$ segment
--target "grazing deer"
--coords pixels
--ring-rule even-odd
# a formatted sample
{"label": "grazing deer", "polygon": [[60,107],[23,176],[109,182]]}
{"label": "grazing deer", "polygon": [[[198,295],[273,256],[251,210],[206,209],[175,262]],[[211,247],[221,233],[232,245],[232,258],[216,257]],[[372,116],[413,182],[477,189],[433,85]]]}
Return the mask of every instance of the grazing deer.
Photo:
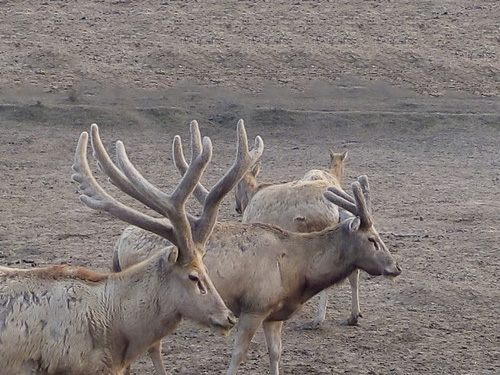
{"label": "grazing deer", "polygon": [[[227,334],[237,321],[234,314],[227,308],[209,277],[201,257],[205,243],[215,223],[218,202],[227,191],[219,191],[213,197],[214,207],[201,219],[190,222],[190,217],[185,211],[185,203],[195,187],[211,157],[211,144],[208,137],[193,156],[190,168],[171,195],[159,194],[157,189],[141,177],[129,161],[122,143],[117,141],[117,150],[120,167],[108,168],[108,160],[100,160],[100,166],[115,180],[127,181],[121,189],[159,212],[169,220],[153,218],[116,201],[95,181],[87,161],[88,134],[84,131],[80,137],[73,166],[75,173],[72,178],[79,183],[82,202],[95,209],[106,211],[118,218],[168,239],[174,246],[159,248],[155,255],[119,273],[97,273],[80,267],[56,266],[26,270],[0,267],[0,362],[2,375],[38,375],[61,374],[84,375],[95,374],[118,375],[138,356],[176,328],[184,317]],[[91,126],[92,144],[95,153],[101,153],[103,148],[98,133],[98,128],[95,124]],[[197,229],[190,224],[199,224]]]}
{"label": "grazing deer", "polygon": [[[263,326],[269,352],[271,375],[278,375],[281,352],[281,338],[282,324],[296,313],[306,301],[322,290],[342,281],[358,268],[372,275],[399,276],[401,270],[374,228],[370,210],[368,184],[365,176],[352,184],[354,199],[339,189],[331,187],[324,194],[329,201],[351,212],[354,216],[339,224],[335,224],[319,232],[306,233],[290,232],[269,224],[257,223],[220,222],[215,225],[214,230],[205,247],[204,262],[207,266],[209,274],[226,304],[239,318],[231,359],[227,375],[234,375],[248,350],[252,338],[259,327]],[[168,244],[163,238],[130,226],[122,234],[115,249],[115,258],[119,265],[130,265],[141,259],[146,259]],[[175,138],[174,143],[174,161],[183,176],[191,167],[184,158],[180,138]],[[199,183],[193,195],[205,205],[210,193]],[[148,351],[154,363],[161,362],[160,342]],[[198,149],[200,136],[195,132],[192,136],[192,146]],[[166,374],[163,369],[157,374]]]}
{"label": "grazing deer", "polygon": [[[347,152],[337,153],[330,150],[330,165],[328,169],[308,171],[301,180],[278,184],[259,184],[256,179],[260,169],[259,163],[255,165],[238,184],[235,191],[236,203],[236,211],[243,211],[242,223],[258,222],[273,224],[287,230],[305,233],[315,231],[319,231],[339,221],[339,217],[344,220],[351,214],[333,204],[324,197],[323,193],[327,187],[334,186],[340,189]],[[358,290],[359,270],[355,270],[348,278],[351,288],[351,314],[346,323],[350,325],[355,325],[361,316]],[[325,318],[328,299],[328,291],[324,290],[320,294],[317,317],[312,321],[304,324],[300,328],[307,329],[319,329]]]}

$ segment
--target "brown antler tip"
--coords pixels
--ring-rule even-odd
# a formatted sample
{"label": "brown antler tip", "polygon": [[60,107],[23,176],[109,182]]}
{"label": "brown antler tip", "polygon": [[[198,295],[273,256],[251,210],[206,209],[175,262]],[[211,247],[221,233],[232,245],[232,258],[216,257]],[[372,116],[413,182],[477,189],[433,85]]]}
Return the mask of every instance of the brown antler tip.
{"label": "brown antler tip", "polygon": [[89,134],[85,131],[81,133],[77,144],[74,161],[72,165],[72,170],[78,173],[79,173],[80,166],[81,160],[85,157],[86,149],[87,147]]}
{"label": "brown antler tip", "polygon": [[351,185],[352,191],[355,193],[357,190],[360,194],[361,192],[361,185],[359,181],[354,181]]}
{"label": "brown antler tip", "polygon": [[79,149],[82,147],[86,146],[86,143],[87,145],[89,135],[88,132],[84,131],[80,134],[80,136],[78,142],[77,149]]}
{"label": "brown antler tip", "polygon": [[240,134],[240,133],[245,135],[246,138],[246,133],[245,124],[243,119],[239,119],[237,123],[237,133]]}
{"label": "brown antler tip", "polygon": [[202,156],[204,161],[207,162],[211,160],[212,154],[212,143],[210,138],[205,136],[204,138],[203,136],[202,147],[203,145]]}
{"label": "brown antler tip", "polygon": [[263,152],[264,148],[264,144],[263,140],[260,136],[256,136],[254,143],[253,151],[254,149],[255,151],[255,152],[259,154],[258,158]]}
{"label": "brown antler tip", "polygon": [[358,181],[363,184],[364,182],[364,184],[368,184],[368,179],[367,175],[362,175],[358,177]]}
{"label": "brown antler tip", "polygon": [[199,125],[197,121],[198,120],[192,120],[190,123],[190,130],[192,134],[195,131],[199,131]]}

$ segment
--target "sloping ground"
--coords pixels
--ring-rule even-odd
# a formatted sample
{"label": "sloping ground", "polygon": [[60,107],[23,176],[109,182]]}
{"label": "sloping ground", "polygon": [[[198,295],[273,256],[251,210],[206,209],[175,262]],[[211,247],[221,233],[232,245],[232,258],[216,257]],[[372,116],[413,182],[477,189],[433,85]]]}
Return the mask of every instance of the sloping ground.
{"label": "sloping ground", "polygon": [[203,85],[259,91],[270,82],[274,85],[300,89],[312,79],[333,82],[348,75],[373,80],[380,80],[428,94],[439,95],[450,89],[488,96],[498,96],[500,76],[500,2],[493,0],[470,1],[464,0],[415,1],[359,0],[327,1],[115,1],[22,1],[0,1],[0,86],[5,87],[40,85],[47,91],[71,90],[78,93],[80,82],[90,80],[122,87],[155,90],[169,88],[188,78]]}

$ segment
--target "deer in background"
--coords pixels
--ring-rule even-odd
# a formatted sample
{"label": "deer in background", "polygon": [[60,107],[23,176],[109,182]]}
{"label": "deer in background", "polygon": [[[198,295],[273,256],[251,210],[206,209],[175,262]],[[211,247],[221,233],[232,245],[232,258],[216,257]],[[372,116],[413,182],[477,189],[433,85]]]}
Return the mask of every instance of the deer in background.
{"label": "deer in background", "polygon": [[[260,171],[261,164],[260,159],[244,176],[235,189],[235,211],[239,214],[243,214],[248,204],[255,194],[269,186],[276,185],[276,183],[260,183],[257,181],[257,177]],[[330,182],[330,185],[340,185],[344,170],[344,162],[348,155],[347,151],[340,154],[329,149],[330,161],[330,165],[328,169],[318,170],[317,169],[308,171],[301,180],[307,181],[320,180],[326,180]]]}
{"label": "deer in background", "polygon": [[[106,211],[120,219],[154,233],[175,245],[159,248],[155,255],[121,272],[108,274],[97,273],[80,267],[56,266],[26,270],[0,267],[0,358],[2,375],[38,375],[61,374],[84,375],[95,374],[118,375],[138,356],[176,328],[184,317],[205,326],[209,326],[223,333],[228,333],[236,321],[234,314],[227,308],[210,279],[201,258],[206,241],[215,225],[218,203],[230,189],[221,189],[212,196],[212,206],[201,219],[194,220],[185,212],[185,204],[210,160],[212,149],[208,137],[193,156],[190,168],[170,196],[161,192],[142,177],[129,161],[122,142],[117,141],[117,156],[120,167],[109,168],[109,159],[100,159],[100,166],[115,181],[123,182],[121,189],[162,215],[164,219],[158,219],[139,212],[117,201],[99,185],[92,174],[87,161],[88,133],[82,132],[77,146],[72,178],[79,183],[80,200],[91,208]],[[93,153],[101,155],[104,149],[99,137],[97,124],[91,127]]]}
{"label": "deer in background", "polygon": [[[262,184],[257,182],[257,178],[260,168],[260,164],[254,165],[238,184],[235,190],[236,206],[236,212],[243,210],[242,223],[258,222],[273,224],[287,230],[306,233],[321,230],[351,215],[348,211],[338,207],[325,198],[323,194],[326,188],[333,185],[341,190],[341,184],[347,152],[337,153],[330,150],[330,164],[328,169],[308,171],[301,180],[278,184]],[[359,270],[355,270],[348,278],[351,288],[351,313],[346,322],[349,325],[356,325],[361,314],[359,303],[358,285],[359,281]],[[317,315],[315,319],[302,325],[301,329],[319,329],[325,318],[329,292],[325,290],[320,293]]]}
{"label": "deer in background", "polygon": [[[291,318],[307,300],[322,290],[342,281],[358,268],[372,275],[399,276],[401,270],[374,228],[369,206],[369,193],[366,177],[352,184],[354,199],[339,189],[325,192],[325,198],[351,212],[354,216],[318,232],[306,233],[290,232],[273,225],[260,223],[218,222],[206,244],[203,260],[216,287],[228,307],[239,317],[230,364],[226,375],[235,375],[249,348],[252,339],[259,327],[263,326],[269,353],[271,375],[278,375],[281,352],[281,335],[283,322]],[[122,268],[153,255],[168,244],[164,239],[134,227],[128,227],[122,234],[115,249],[115,259]],[[175,138],[173,154],[174,161],[183,176],[191,167],[185,160],[180,139]],[[211,193],[199,183],[193,194],[205,206]],[[148,351],[154,362],[161,362],[160,342]],[[191,141],[192,147],[199,148],[200,131],[196,128]],[[156,374],[167,374],[163,369]]]}

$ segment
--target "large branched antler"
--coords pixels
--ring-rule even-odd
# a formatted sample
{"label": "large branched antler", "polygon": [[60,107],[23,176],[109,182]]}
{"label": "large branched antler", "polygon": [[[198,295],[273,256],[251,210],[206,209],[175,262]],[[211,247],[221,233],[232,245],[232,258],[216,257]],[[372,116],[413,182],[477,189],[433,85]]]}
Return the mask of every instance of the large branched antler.
{"label": "large branched antler", "polygon": [[[239,119],[237,126],[237,149],[235,161],[231,167],[209,192],[199,181],[195,189],[194,194],[197,199],[203,206],[203,210],[201,216],[194,223],[193,237],[202,244],[209,237],[213,228],[220,203],[224,197],[228,194],[241,179],[252,165],[260,158],[263,152],[264,146],[263,139],[259,136],[256,137],[253,149],[249,152],[247,135],[243,120]],[[184,175],[190,166],[185,160],[180,137],[176,136],[174,140],[173,149],[173,161],[182,176]],[[191,147],[193,153],[201,147],[200,141],[201,137],[197,122],[191,122]]]}
{"label": "large branched antler", "polygon": [[367,176],[364,175],[357,178],[359,179],[352,183],[351,186],[354,196],[353,198],[342,190],[336,187],[329,187],[327,191],[324,194],[325,198],[356,216],[359,216],[361,220],[361,228],[370,228],[373,224],[373,219],[371,213],[371,201],[368,180]]}
{"label": "large branched antler", "polygon": [[137,170],[128,158],[123,142],[118,141],[116,145],[118,166],[114,164],[103,146],[99,136],[97,125],[93,124],[91,128],[91,134],[93,153],[99,167],[119,189],[161,214],[170,220],[159,219],[143,214],[119,202],[109,195],[97,182],[93,176],[87,161],[87,149],[88,135],[85,131],[80,137],[73,167],[75,173],[71,178],[80,183],[79,188],[83,193],[80,197],[83,203],[94,209],[103,210],[124,221],[160,235],[168,239],[179,248],[179,263],[187,263],[196,257],[196,248],[188,216],[185,210],[185,204],[189,196],[195,188],[204,170],[211,159],[212,151],[210,139],[205,137],[196,151],[193,155],[191,164],[183,177],[171,195],[166,194],[146,180]]}

